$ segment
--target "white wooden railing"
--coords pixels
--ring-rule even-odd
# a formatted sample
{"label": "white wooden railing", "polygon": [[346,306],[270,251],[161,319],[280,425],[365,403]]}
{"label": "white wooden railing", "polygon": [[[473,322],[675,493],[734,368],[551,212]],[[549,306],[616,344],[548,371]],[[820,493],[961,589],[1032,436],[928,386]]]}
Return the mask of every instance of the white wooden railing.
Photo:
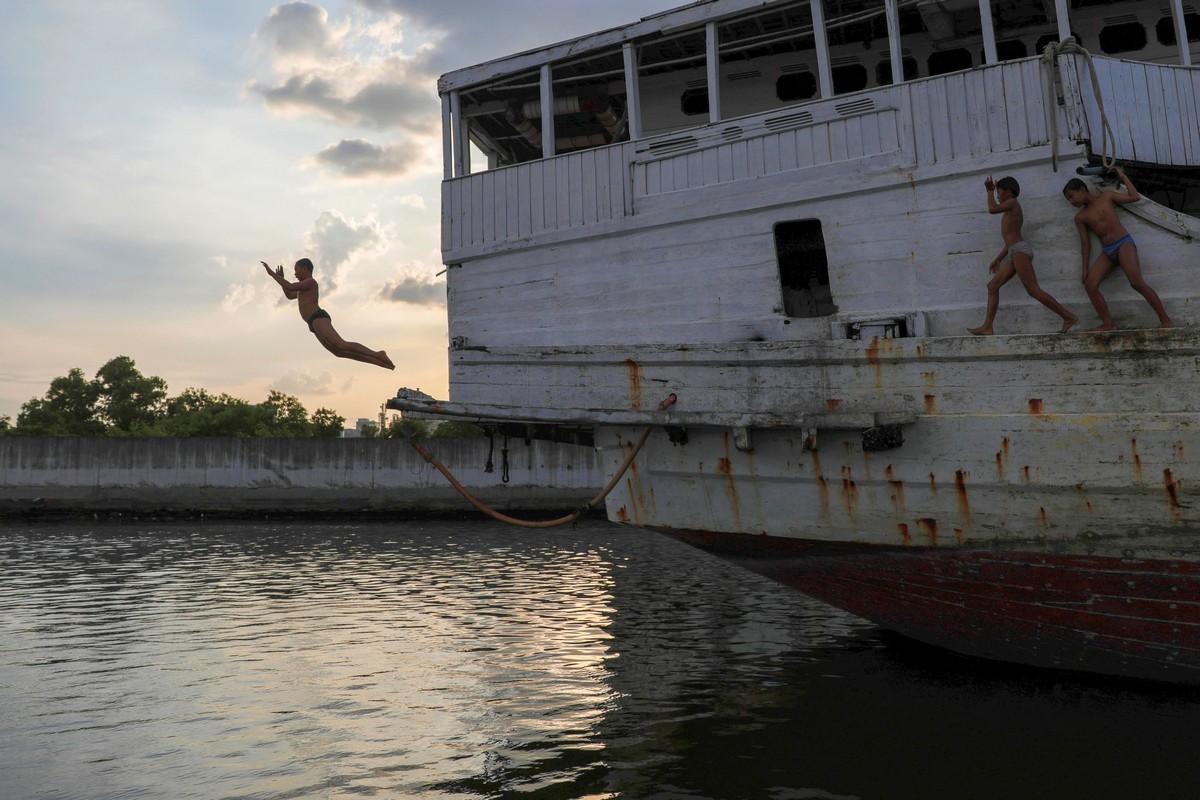
{"label": "white wooden railing", "polygon": [[869,158],[885,158],[888,167],[912,168],[1048,144],[1050,131],[1040,61],[1032,58],[809,103],[659,136],[531,162],[446,181],[443,185],[443,250],[448,260],[485,251],[487,247],[534,238],[547,233],[579,229],[637,214],[639,199]]}
{"label": "white wooden railing", "polygon": [[[1093,57],[1104,110],[1112,130],[1105,153],[1118,159],[1173,166],[1200,166],[1200,68],[1134,62],[1102,57]],[[1100,154],[1102,144],[1100,107],[1095,98],[1089,69],[1083,56],[1073,55],[1061,58],[1065,105],[1072,138],[1090,141],[1094,152]]]}

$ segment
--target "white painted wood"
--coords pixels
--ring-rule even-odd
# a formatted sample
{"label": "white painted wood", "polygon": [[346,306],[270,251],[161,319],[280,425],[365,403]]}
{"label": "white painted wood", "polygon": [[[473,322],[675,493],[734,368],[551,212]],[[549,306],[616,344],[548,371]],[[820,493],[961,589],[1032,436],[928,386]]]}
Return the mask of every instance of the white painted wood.
{"label": "white painted wood", "polygon": [[719,42],[719,33],[716,21],[711,21],[706,24],[705,31],[706,53],[707,90],[709,105],[709,121],[715,123],[721,120],[721,98],[720,75]]}
{"label": "white painted wood", "polygon": [[889,41],[889,56],[892,72],[892,84],[903,83],[906,78],[904,71],[901,34],[899,24],[898,0],[885,0],[885,10]]}
{"label": "white painted wood", "polygon": [[829,98],[833,96],[831,66],[823,6],[823,0],[810,0],[810,6],[813,22],[813,28],[818,64],[818,76],[821,98]]}
{"label": "white painted wood", "polygon": [[553,67],[549,62],[541,66],[540,75],[540,89],[542,152],[543,158],[552,158],[556,152],[556,141],[554,108]]}
{"label": "white painted wood", "polygon": [[627,123],[630,140],[634,140],[642,138],[641,115],[641,99],[637,49],[635,44],[631,42],[625,42],[622,47],[626,86],[626,103]]}
{"label": "white painted wood", "polygon": [[1056,11],[1055,17],[1058,31],[1059,41],[1064,41],[1071,36],[1071,29],[1070,16],[1068,8],[1068,0],[1054,0],[1055,11]]}
{"label": "white painted wood", "polygon": [[452,123],[448,130],[443,133],[443,137],[450,136],[453,140],[453,152],[454,174],[461,177],[469,174],[469,150],[468,141],[464,133],[465,127],[461,109],[461,99],[458,92],[453,92],[449,94]]}
{"label": "white painted wood", "polygon": [[450,95],[441,95],[443,169],[443,180],[448,180],[454,177],[454,163],[453,132],[456,127],[452,107]]}
{"label": "white painted wood", "polygon": [[981,24],[981,29],[985,58],[985,63],[990,64],[998,63],[994,29],[990,0],[978,0],[978,6]]}
{"label": "white painted wood", "polygon": [[1185,66],[1191,66],[1190,41],[1187,33],[1182,0],[1171,0],[1171,7],[1179,53],[1180,65]]}

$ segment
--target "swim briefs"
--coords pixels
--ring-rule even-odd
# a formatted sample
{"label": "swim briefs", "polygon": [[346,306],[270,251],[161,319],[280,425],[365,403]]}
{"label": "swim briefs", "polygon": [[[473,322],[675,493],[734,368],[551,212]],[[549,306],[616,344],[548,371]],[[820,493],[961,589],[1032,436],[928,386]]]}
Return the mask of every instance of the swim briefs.
{"label": "swim briefs", "polygon": [[1032,247],[1027,241],[1020,241],[1009,246],[1008,252],[1004,260],[1012,261],[1014,253],[1024,253],[1032,261],[1034,257],[1034,252]]}
{"label": "swim briefs", "polygon": [[1134,242],[1131,235],[1127,234],[1109,243],[1101,243],[1103,253],[1115,262],[1119,263],[1118,252],[1123,245],[1127,243],[1133,244]]}
{"label": "swim briefs", "polygon": [[315,333],[314,322],[317,319],[326,319],[331,321],[330,315],[322,309],[318,309],[306,320],[308,324],[310,331]]}

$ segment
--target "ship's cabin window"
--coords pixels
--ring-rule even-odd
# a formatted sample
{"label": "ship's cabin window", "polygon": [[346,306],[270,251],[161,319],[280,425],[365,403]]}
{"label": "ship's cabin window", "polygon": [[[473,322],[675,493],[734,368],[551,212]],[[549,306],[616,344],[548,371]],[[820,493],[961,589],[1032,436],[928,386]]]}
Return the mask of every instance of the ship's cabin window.
{"label": "ship's cabin window", "polygon": [[[883,86],[891,85],[893,80],[890,59],[884,59],[878,63],[876,70],[877,85]],[[915,58],[906,56],[902,58],[903,71],[905,80],[913,80],[919,77],[918,63]]]}
{"label": "ship's cabin window", "polygon": [[930,55],[927,63],[929,76],[941,75],[963,70],[970,69],[973,65],[970,51],[964,48],[935,52]]}
{"label": "ship's cabin window", "polygon": [[[1028,55],[1027,48],[1024,42],[1020,40],[1007,40],[996,43],[997,56],[999,61],[1004,61],[1020,59],[1024,58]],[[986,59],[981,58],[981,63]]]}
{"label": "ship's cabin window", "polygon": [[680,101],[682,113],[689,116],[702,115],[708,115],[710,106],[709,101],[708,90],[705,85],[704,87],[691,88],[683,92]]}
{"label": "ship's cabin window", "polygon": [[[1156,25],[1156,36],[1159,43],[1165,46],[1173,46],[1177,44],[1177,39],[1173,17],[1168,15],[1161,18]],[[1190,12],[1184,14],[1184,20],[1188,41],[1200,41],[1200,14]]]}
{"label": "ship's cabin window", "polygon": [[779,223],[775,226],[774,234],[785,316],[798,318],[828,316],[836,313],[837,307],[832,300],[827,257],[820,220],[800,220]]}
{"label": "ship's cabin window", "polygon": [[868,71],[863,65],[856,63],[851,63],[833,67],[831,73],[833,90],[836,95],[858,91],[866,88],[868,83]]}
{"label": "ship's cabin window", "polygon": [[1105,26],[1100,32],[1099,41],[1101,50],[1108,55],[1141,50],[1147,45],[1146,29],[1136,21]]}
{"label": "ship's cabin window", "polygon": [[776,82],[776,95],[779,100],[786,103],[806,100],[814,97],[818,90],[818,84],[816,76],[810,71],[782,74]]}

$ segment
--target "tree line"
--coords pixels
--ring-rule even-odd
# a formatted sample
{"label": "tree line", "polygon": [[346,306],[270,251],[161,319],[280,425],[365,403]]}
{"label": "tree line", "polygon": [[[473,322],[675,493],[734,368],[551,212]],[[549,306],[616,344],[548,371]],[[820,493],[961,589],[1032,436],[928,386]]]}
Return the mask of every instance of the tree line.
{"label": "tree line", "polygon": [[[201,388],[188,388],[176,397],[169,396],[166,382],[160,377],[142,375],[131,358],[120,355],[104,364],[90,381],[79,367],[52,381],[45,395],[23,403],[15,424],[9,415],[0,415],[0,435],[70,437],[114,436],[143,437],[218,437],[339,438],[342,434],[346,419],[328,408],[319,408],[310,415],[298,398],[273,390],[257,405],[225,394],[214,395]],[[394,438],[412,436],[420,438],[468,438],[486,435],[481,428],[466,422],[431,423],[424,421],[395,418],[382,429],[375,422],[364,426],[361,435],[365,438]]]}
{"label": "tree line", "polygon": [[81,368],[72,368],[67,375],[55,378],[44,396],[32,398],[23,404],[14,424],[10,416],[0,415],[0,435],[77,437],[90,436],[184,437],[212,436],[311,438],[332,438],[341,436],[345,418],[323,407],[309,414],[298,398],[273,390],[264,401],[256,404],[224,394],[214,395],[203,389],[189,387],[177,396],[169,397],[167,384],[161,377],[142,375],[131,358],[121,355],[105,363],[89,381]]}

